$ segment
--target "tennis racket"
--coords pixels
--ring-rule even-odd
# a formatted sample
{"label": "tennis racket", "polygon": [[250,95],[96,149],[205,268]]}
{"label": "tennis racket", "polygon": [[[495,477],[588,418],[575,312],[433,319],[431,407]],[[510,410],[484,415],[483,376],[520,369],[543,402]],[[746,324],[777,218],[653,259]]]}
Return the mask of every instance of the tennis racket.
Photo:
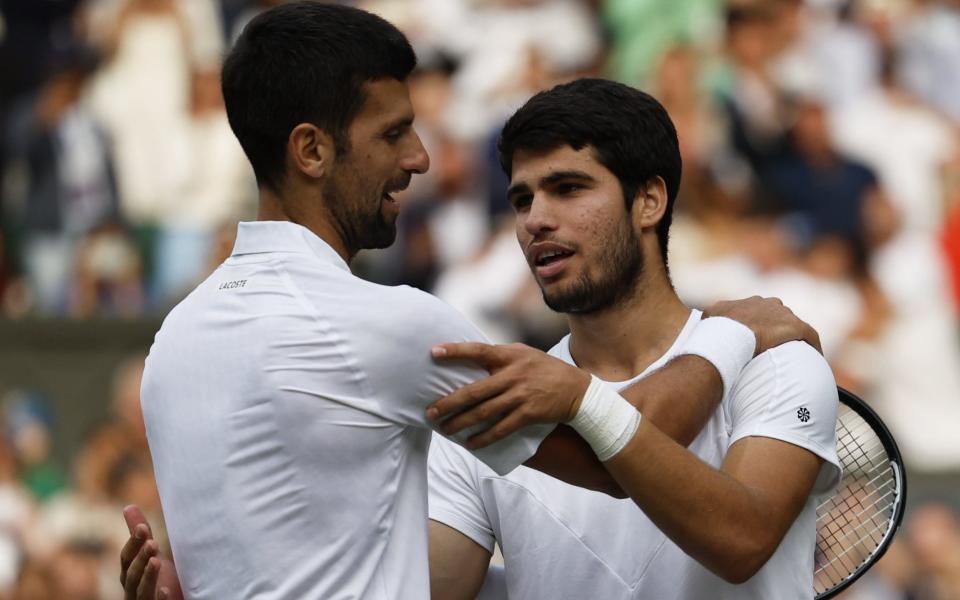
{"label": "tennis racket", "polygon": [[844,476],[833,495],[823,500],[817,508],[817,539],[815,559],[814,590],[817,600],[831,598],[846,588],[866,572],[885,552],[902,520],[906,496],[906,483],[902,459],[894,438],[876,413],[861,399],[842,388],[838,388],[840,401],[837,421],[838,453]]}

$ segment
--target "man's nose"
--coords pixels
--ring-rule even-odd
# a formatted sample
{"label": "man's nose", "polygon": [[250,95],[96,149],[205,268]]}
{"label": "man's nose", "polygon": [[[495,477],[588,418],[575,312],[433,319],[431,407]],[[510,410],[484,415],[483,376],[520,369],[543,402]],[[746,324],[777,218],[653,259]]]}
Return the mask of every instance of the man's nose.
{"label": "man's nose", "polygon": [[429,170],[430,160],[422,141],[419,136],[414,131],[414,142],[408,154],[403,159],[401,166],[405,171],[418,174],[423,174]]}
{"label": "man's nose", "polygon": [[552,231],[556,229],[556,221],[548,202],[543,198],[538,195],[534,195],[524,221],[524,227],[529,234],[535,236],[547,231]]}

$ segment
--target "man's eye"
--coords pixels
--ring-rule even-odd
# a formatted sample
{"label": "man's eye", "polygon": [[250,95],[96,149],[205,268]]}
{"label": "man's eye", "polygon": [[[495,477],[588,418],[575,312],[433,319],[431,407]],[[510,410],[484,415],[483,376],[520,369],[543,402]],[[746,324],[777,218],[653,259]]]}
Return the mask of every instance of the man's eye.
{"label": "man's eye", "polygon": [[583,189],[582,185],[574,183],[563,183],[565,184],[560,184],[557,188],[558,193],[562,195],[567,195]]}
{"label": "man's eye", "polygon": [[516,212],[523,209],[529,207],[532,200],[532,196],[516,196],[511,199],[511,204]]}

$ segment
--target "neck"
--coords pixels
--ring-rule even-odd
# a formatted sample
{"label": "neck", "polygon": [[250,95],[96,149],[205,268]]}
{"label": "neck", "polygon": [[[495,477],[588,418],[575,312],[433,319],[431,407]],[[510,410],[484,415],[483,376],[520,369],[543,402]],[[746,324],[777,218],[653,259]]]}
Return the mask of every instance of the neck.
{"label": "neck", "polygon": [[[286,221],[295,223],[308,229],[326,242],[349,264],[356,253],[349,249],[337,227],[327,211],[323,209],[324,203],[316,201],[312,202],[299,201],[295,198],[275,192],[265,187],[260,187],[259,202],[257,221]],[[310,206],[318,207],[314,210],[303,209]]]}
{"label": "neck", "polygon": [[577,365],[607,381],[624,381],[642,372],[665,353],[671,347],[690,315],[690,309],[684,305],[668,282],[662,266],[659,271],[643,276],[632,296],[616,306],[590,314],[572,314],[568,316],[571,333],[570,340],[570,352]]}

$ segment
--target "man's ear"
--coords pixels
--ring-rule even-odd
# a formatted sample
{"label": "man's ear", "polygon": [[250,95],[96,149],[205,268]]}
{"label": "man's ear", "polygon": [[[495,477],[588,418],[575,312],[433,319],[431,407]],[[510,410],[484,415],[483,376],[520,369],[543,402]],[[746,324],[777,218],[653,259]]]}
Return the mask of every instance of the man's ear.
{"label": "man's ear", "polygon": [[332,136],[315,125],[307,123],[301,123],[292,130],[288,138],[287,153],[289,165],[295,173],[301,173],[308,178],[317,179],[323,178],[336,157],[336,148]]}
{"label": "man's ear", "polygon": [[655,227],[662,219],[667,209],[668,197],[665,181],[659,176],[655,176],[640,186],[634,201],[632,213],[635,225],[642,229]]}

